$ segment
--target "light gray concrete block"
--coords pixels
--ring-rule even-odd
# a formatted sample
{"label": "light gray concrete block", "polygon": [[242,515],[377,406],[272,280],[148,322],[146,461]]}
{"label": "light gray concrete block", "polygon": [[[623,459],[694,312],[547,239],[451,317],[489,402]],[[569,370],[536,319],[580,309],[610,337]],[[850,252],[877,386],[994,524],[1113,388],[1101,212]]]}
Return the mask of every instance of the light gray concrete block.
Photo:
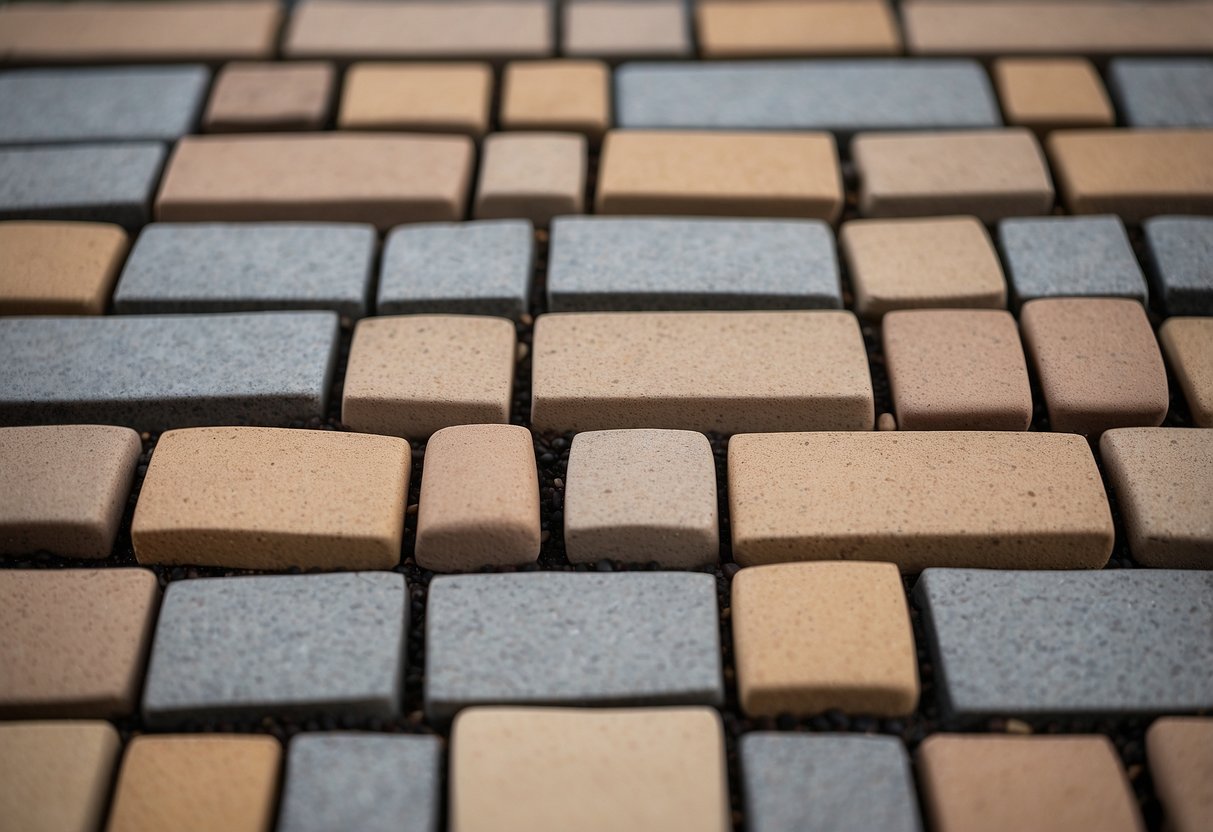
{"label": "light gray concrete block", "polygon": [[999,244],[1005,260],[1007,277],[1014,298],[1020,303],[1042,297],[1125,297],[1146,302],[1148,290],[1144,274],[1136,258],[1123,223],[1118,216],[1108,215],[1084,217],[1021,218],[1003,220],[998,227]]}
{"label": "light gray concrete block", "polygon": [[1156,289],[1161,294],[1165,310],[1172,315],[1213,315],[1213,218],[1201,217],[1164,216],[1147,219],[1143,223],[1148,255]]}
{"label": "light gray concrete block", "polygon": [[1118,58],[1110,61],[1108,68],[1108,83],[1123,120],[1131,127],[1213,127],[1213,58]]}

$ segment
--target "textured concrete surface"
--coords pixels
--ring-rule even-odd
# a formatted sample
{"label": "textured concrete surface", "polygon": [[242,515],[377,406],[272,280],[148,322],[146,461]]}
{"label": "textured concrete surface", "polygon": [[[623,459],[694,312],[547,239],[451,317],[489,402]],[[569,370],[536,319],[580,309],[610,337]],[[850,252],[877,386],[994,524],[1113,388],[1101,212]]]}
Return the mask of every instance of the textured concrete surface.
{"label": "textured concrete surface", "polygon": [[0,723],[0,814],[7,828],[32,832],[93,832],[100,828],[121,749],[121,741],[115,727],[104,721],[25,721]]}
{"label": "textured concrete surface", "polygon": [[1156,291],[1160,293],[1167,312],[1172,315],[1213,315],[1213,218],[1199,217],[1162,216],[1148,219],[1142,223]]}
{"label": "textured concrete surface", "polygon": [[998,229],[999,246],[1006,261],[1007,275],[1014,297],[1021,303],[1037,298],[1073,296],[1102,297],[1126,297],[1146,302],[1148,291],[1144,275],[1133,251],[1123,222],[1116,216],[1094,217],[1053,217],[1042,219],[1009,219],[1000,223]]}
{"label": "textured concrete surface", "polygon": [[1126,125],[1132,127],[1213,127],[1213,58],[1117,58],[1110,61],[1108,67],[1108,82]]}

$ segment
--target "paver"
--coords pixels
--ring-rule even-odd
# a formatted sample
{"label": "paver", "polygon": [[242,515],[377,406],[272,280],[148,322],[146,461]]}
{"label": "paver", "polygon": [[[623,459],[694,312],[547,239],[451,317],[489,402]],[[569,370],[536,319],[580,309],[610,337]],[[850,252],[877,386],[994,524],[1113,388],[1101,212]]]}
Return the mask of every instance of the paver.
{"label": "paver", "polygon": [[325,714],[388,718],[399,716],[408,616],[405,577],[387,572],[190,579],[172,582],[166,591],[149,664],[142,710],[146,724],[160,728],[207,717],[234,719],[259,717],[266,714],[301,715]]}
{"label": "paver", "polygon": [[502,99],[499,119],[503,130],[545,130],[583,133],[596,142],[611,125],[611,74],[606,64],[596,60],[563,60],[512,62],[506,66],[502,84]]}
{"label": "paver", "polygon": [[87,318],[12,318],[0,320],[0,354],[8,357],[0,366],[0,424],[109,423],[151,431],[205,424],[279,424],[321,416],[325,410],[337,345],[338,323],[335,312],[264,312],[220,315],[126,316]]}
{"label": "paver", "polygon": [[854,829],[880,829],[892,832],[918,832],[922,829],[913,779],[906,751],[898,739],[889,737],[834,735],[794,735],[771,732],[751,732],[740,739],[740,762],[747,828],[757,832],[842,832]]}
{"label": "paver", "polygon": [[120,749],[118,732],[105,721],[35,721],[0,723],[0,815],[11,828],[34,832],[93,832],[100,827]]}
{"label": "paver", "polygon": [[1086,441],[1079,436],[1041,433],[917,431],[895,431],[871,433],[790,433],[736,436],[730,440],[728,459],[729,505],[734,560],[743,566],[794,560],[889,560],[911,573],[933,566],[1051,569],[1100,568],[1109,560],[1113,544],[1112,520],[1100,475]]}
{"label": "paver", "polygon": [[116,223],[133,230],[149,221],[151,203],[166,155],[166,147],[156,141],[38,147],[0,148],[0,220],[15,219],[79,220]]}
{"label": "paver", "polygon": [[156,577],[148,570],[112,567],[104,569],[36,570],[0,570],[0,663],[6,670],[0,678],[0,713],[6,718],[52,717],[111,718],[129,715],[135,708],[160,593]]}
{"label": "paver", "polygon": [[562,8],[561,53],[568,56],[620,59],[645,57],[658,58],[692,57],[694,53],[686,4],[680,0],[650,0],[641,4],[627,0],[566,0]]}
{"label": "paver", "polygon": [[883,349],[899,430],[1027,430],[1032,418],[1033,406],[1026,361],[1013,315],[1003,310],[966,310],[926,309],[894,311],[884,318],[882,326]]}
{"label": "paver", "polygon": [[1189,409],[1194,424],[1200,427],[1213,428],[1213,318],[1169,318],[1159,329],[1159,339],[1166,355],[1167,362],[1179,384]]}
{"label": "paver", "polygon": [[663,428],[733,433],[766,430],[871,430],[875,418],[870,374],[858,321],[849,311],[808,311],[800,312],[668,312],[547,314],[537,318],[533,341],[532,426],[539,431],[638,428]]}
{"label": "paver", "polygon": [[852,143],[851,152],[860,177],[860,213],[870,217],[925,216],[954,213],[971,214],[987,222],[1011,216],[1045,214],[1052,209],[1054,198],[1053,184],[1039,145],[1032,133],[1022,127],[1002,130],[904,133],[897,135],[859,134]]}
{"label": "paver", "polygon": [[1090,435],[1118,427],[1161,425],[1169,407],[1168,383],[1161,353],[1145,312],[1139,301],[1113,298],[1046,298],[1027,302],[1022,308],[1020,323],[1024,347],[1034,369],[1048,410],[1051,430]]}
{"label": "paver", "polygon": [[873,55],[896,54],[901,51],[900,31],[888,0],[822,0],[806,3],[793,0],[701,0],[695,4],[698,41],[701,54],[706,58],[743,58],[809,55]]}
{"label": "paver", "polygon": [[433,434],[427,443],[421,488],[414,560],[423,568],[438,572],[467,571],[490,565],[521,565],[537,561],[541,544],[538,476],[530,430],[516,425],[481,424],[447,427]]}
{"label": "paver", "polygon": [[0,144],[24,144],[90,141],[157,140],[172,141],[193,130],[210,80],[210,72],[202,66],[138,68],[28,69],[0,73],[0,110],[6,114],[0,125]]}
{"label": "paver", "polygon": [[431,718],[447,720],[462,708],[480,705],[719,705],[724,701],[715,579],[710,574],[633,572],[600,574],[538,572],[534,573],[437,577],[431,584],[427,607],[425,710]]}
{"label": "paver", "polygon": [[347,366],[342,407],[342,422],[357,431],[423,439],[446,426],[469,424],[505,424],[509,422],[516,355],[515,325],[510,320],[480,316],[432,315],[410,315],[365,319],[356,327]]}
{"label": "paver", "polygon": [[128,745],[116,784],[106,832],[147,832],[168,828],[189,832],[223,829],[232,832],[270,832],[276,807],[282,752],[278,739],[268,736],[205,736],[201,735],[138,735]]}
{"label": "paver", "polygon": [[970,60],[822,59],[807,61],[732,61],[688,63],[628,63],[615,73],[619,126],[629,128],[830,130],[843,136],[864,130],[996,127],[1001,124],[997,102],[982,66]]}
{"label": "paver", "polygon": [[1213,797],[1207,787],[1213,775],[1213,719],[1196,717],[1165,717],[1154,722],[1146,734],[1147,755],[1155,790],[1163,806],[1168,826],[1176,832],[1198,832],[1213,824]]}
{"label": "paver", "polygon": [[296,735],[289,743],[278,832],[328,832],[335,829],[355,829],[367,832],[437,832],[441,801],[442,742],[437,736],[411,736],[332,732]]}
{"label": "paver", "polygon": [[479,179],[473,213],[476,219],[519,218],[529,219],[537,227],[546,228],[555,215],[584,213],[587,169],[587,140],[581,134],[550,132],[514,132],[490,134],[484,141]]}
{"label": "paver", "polygon": [[128,428],[94,425],[0,427],[0,543],[0,555],[28,555],[42,550],[69,557],[100,558],[110,556],[126,504],[142,447],[138,434]]}
{"label": "paver", "polygon": [[855,220],[844,223],[839,234],[840,245],[847,262],[854,294],[854,310],[864,318],[878,319],[886,313],[898,309],[951,307],[1001,309],[1006,307],[1007,289],[998,255],[984,225],[977,218],[960,216],[917,219]]}
{"label": "paver", "polygon": [[1134,793],[1114,747],[1106,736],[1092,735],[1026,737],[966,735],[929,736],[919,748],[916,758],[925,806],[933,828],[939,832],[1009,832],[1024,829],[1058,832],[1075,829],[1100,829],[1112,832],[1138,832],[1145,829]]}
{"label": "paver", "polygon": [[689,431],[641,430],[584,431],[573,438],[568,461],[564,499],[564,536],[567,555],[571,563],[589,563],[606,560],[634,563],[655,562],[666,568],[691,568],[719,561],[719,544],[715,463],[710,444],[703,434]]}
{"label": "paver", "polygon": [[1088,217],[1054,217],[1039,219],[1022,218],[1005,220],[998,227],[999,244],[1007,263],[1007,273],[1015,299],[1020,303],[1041,297],[1121,297],[1146,302],[1148,292],[1145,277],[1133,251],[1124,225],[1119,217],[1111,215]]}
{"label": "paver", "polygon": [[720,716],[712,708],[680,708],[595,710],[548,708],[473,708],[461,714],[455,722],[451,743],[449,820],[451,832],[486,832],[490,830],[532,830],[542,832],[575,829],[591,832],[626,829],[636,832],[723,832],[730,828],[723,731]]}
{"label": "paver", "polygon": [[1213,315],[1213,218],[1169,216],[1160,216],[1145,220],[1142,224],[1151,271],[1156,293],[1161,296],[1168,313],[1172,315]]}
{"label": "paver", "polygon": [[842,308],[839,269],[833,235],[825,223],[814,220],[769,220],[709,218],[561,217],[553,223],[547,275],[548,311],[614,311],[719,309]]}
{"label": "paver", "polygon": [[379,315],[410,313],[474,313],[518,319],[528,311],[534,255],[533,225],[524,220],[492,220],[455,223],[415,224],[394,229],[387,235],[382,255],[376,310]]}
{"label": "paver", "polygon": [[1118,58],[1110,61],[1108,68],[1109,85],[1126,124],[1130,127],[1213,127],[1213,60],[1197,58]]}
{"label": "paver", "polygon": [[1084,58],[1007,58],[996,59],[992,65],[992,74],[1007,122],[1042,132],[1065,127],[1112,127],[1117,117],[1099,75],[1092,63]]}
{"label": "paver", "polygon": [[155,206],[156,220],[180,222],[277,220],[367,222],[382,230],[405,222],[458,220],[464,216],[474,148],[469,137],[346,133],[342,132],[244,136],[190,136],[179,141],[167,166]]}
{"label": "paver", "polygon": [[129,244],[127,233],[120,226],[100,223],[23,221],[0,221],[0,315],[40,314],[47,315],[61,314],[99,315],[104,313]]}
{"label": "paver", "polygon": [[1178,713],[1211,707],[1213,697],[1213,572],[1174,570],[1109,570],[1058,573],[931,568],[924,573],[914,591],[916,605],[923,610],[942,704],[958,717],[1027,715]]}
{"label": "paver", "polygon": [[477,139],[489,130],[494,81],[492,68],[488,64],[471,62],[435,63],[387,63],[363,62],[354,64],[347,72],[338,116],[338,126],[342,129],[406,130],[410,131],[467,134]]}
{"label": "paver", "polygon": [[236,132],[276,130],[315,130],[323,128],[329,117],[335,86],[335,68],[331,63],[298,61],[289,63],[257,62],[231,62],[224,65],[217,74],[207,107],[202,118],[202,129],[207,132]]}

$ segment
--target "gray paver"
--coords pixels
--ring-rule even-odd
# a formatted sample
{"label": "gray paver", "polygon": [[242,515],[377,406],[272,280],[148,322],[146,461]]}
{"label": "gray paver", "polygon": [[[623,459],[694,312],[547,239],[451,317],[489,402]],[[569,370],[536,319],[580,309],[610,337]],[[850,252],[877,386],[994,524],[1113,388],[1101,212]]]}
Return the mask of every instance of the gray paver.
{"label": "gray paver", "polygon": [[165,145],[154,142],[109,143],[53,147],[0,149],[0,219],[43,219],[115,222],[133,230],[149,221],[151,202],[166,155]]}
{"label": "gray paver", "polygon": [[309,223],[243,223],[188,224],[156,223],[145,228],[134,245],[118,283],[113,302],[116,313],[213,312],[279,309],[330,309],[356,318],[366,313],[377,239],[375,229],[370,225]]}
{"label": "gray paver", "polygon": [[852,830],[883,830],[887,832],[918,832],[922,826],[907,753],[899,740],[889,737],[834,735],[795,735],[759,732],[744,735],[740,742],[741,776],[745,799],[747,828],[753,832],[848,832]]}
{"label": "gray paver", "polygon": [[21,70],[0,73],[0,144],[141,140],[174,140],[193,130],[209,86],[209,72],[204,66],[181,66],[43,69]]}
{"label": "gray paver", "polygon": [[605,574],[551,572],[437,577],[431,582],[427,607],[425,710],[431,718],[448,719],[463,707],[484,704],[613,705],[722,704],[723,692],[715,577],[703,573],[639,572]]}
{"label": "gray paver", "polygon": [[1109,61],[1108,83],[1122,117],[1129,127],[1213,127],[1213,59],[1189,58],[1120,58]]}
{"label": "gray paver", "polygon": [[769,220],[563,217],[553,223],[547,286],[550,311],[597,311],[717,309],[842,308],[838,261],[832,232],[823,222]]}
{"label": "gray paver", "polygon": [[83,423],[125,425],[142,431],[205,425],[285,425],[324,414],[336,354],[338,322],[335,312],[267,312],[198,316],[133,316],[0,319],[0,425]]}
{"label": "gray paver", "polygon": [[689,64],[625,63],[614,75],[618,126],[626,128],[766,129],[830,130],[844,134],[870,130],[996,127],[1002,123],[998,104],[986,73],[977,62],[966,60],[895,59],[758,62],[721,62]]}
{"label": "gray paver", "polygon": [[405,226],[393,230],[386,239],[382,262],[377,311],[381,315],[415,313],[464,313],[494,315],[517,319],[527,312],[533,261],[533,226],[526,220],[489,220],[460,223],[434,223]]}
{"label": "gray paver", "polygon": [[958,716],[1162,713],[1176,713],[1213,707],[1213,572],[1177,570],[1117,570],[1057,572],[927,569],[913,591],[918,606],[924,610],[929,644],[935,658],[936,682],[945,706]]}
{"label": "gray paver", "polygon": [[1172,315],[1213,315],[1213,217],[1160,216],[1145,220],[1143,224],[1148,256],[1155,288],[1161,294],[1165,310]]}
{"label": "gray paver", "polygon": [[335,830],[358,830],[362,832],[436,832],[438,826],[442,756],[442,741],[436,736],[386,735],[345,732],[296,735],[290,742],[286,765],[282,806],[277,832],[331,832]]}
{"label": "gray paver", "polygon": [[337,714],[390,718],[400,713],[408,611],[404,576],[384,571],[322,575],[231,577],[176,581],[167,588],[154,637],[143,701],[143,713],[149,725],[166,726],[209,717],[239,718],[268,714]]}
{"label": "gray paver", "polygon": [[1144,274],[1135,256],[1123,223],[1118,216],[1104,216],[1007,219],[999,223],[998,236],[1010,288],[1018,303],[1041,297],[1120,297],[1146,301],[1148,289]]}

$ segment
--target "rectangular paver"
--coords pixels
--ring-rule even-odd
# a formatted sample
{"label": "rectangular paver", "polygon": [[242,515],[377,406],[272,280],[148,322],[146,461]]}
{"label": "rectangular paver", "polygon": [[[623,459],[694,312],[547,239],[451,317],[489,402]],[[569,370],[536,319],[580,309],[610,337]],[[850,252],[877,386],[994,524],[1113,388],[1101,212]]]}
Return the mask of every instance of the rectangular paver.
{"label": "rectangular paver", "polygon": [[323,128],[331,110],[337,72],[332,64],[323,62],[228,62],[218,72],[201,122],[204,132],[237,132],[279,130],[317,130]]}
{"label": "rectangular paver", "polygon": [[0,315],[38,314],[43,315],[100,315],[106,311],[115,282],[129,247],[129,237],[121,227],[107,223],[13,220],[0,222]]}
{"label": "rectangular paver", "polygon": [[1203,428],[1213,428],[1213,317],[1173,317],[1164,322],[1158,332],[1158,338],[1166,356],[1166,360],[1183,393],[1194,424]]}
{"label": "rectangular paver", "polygon": [[117,731],[106,721],[35,721],[0,723],[0,816],[11,829],[29,832],[95,832],[101,826],[121,745]]}
{"label": "rectangular paver", "polygon": [[648,0],[639,4],[633,0],[564,0],[561,18],[561,53],[568,56],[601,58],[613,60],[633,58],[665,58],[692,57],[694,53],[687,4],[681,0]]}
{"label": "rectangular paver", "polygon": [[1115,124],[1115,112],[1098,72],[1090,61],[1082,58],[1058,58],[1009,57],[996,59],[990,68],[1008,124],[1032,128],[1040,132],[1066,127],[1109,127]]}
{"label": "rectangular paver", "polygon": [[1158,216],[1145,220],[1142,224],[1155,290],[1161,297],[1167,312],[1172,315],[1213,315],[1213,217]]}
{"label": "rectangular paver", "polygon": [[1213,719],[1206,717],[1167,717],[1154,721],[1146,735],[1146,750],[1155,790],[1163,806],[1167,824],[1177,832],[1198,832],[1213,825],[1213,799],[1207,787],[1213,774]]}
{"label": "rectangular paver", "polygon": [[1109,62],[1108,71],[1109,85],[1127,126],[1139,128],[1164,127],[1213,127],[1213,60],[1200,58],[1118,58]]}
{"label": "rectangular paver", "polygon": [[494,86],[493,68],[488,64],[476,62],[413,63],[391,62],[357,62],[346,71],[337,120],[339,129],[388,130],[446,133],[461,133],[480,139],[489,128]]}
{"label": "rectangular paver", "polygon": [[479,175],[473,212],[475,219],[521,218],[530,220],[537,227],[546,228],[553,217],[566,214],[579,214],[585,211],[588,142],[580,133],[541,132],[504,132],[491,134],[483,141]]}
{"label": "rectangular paver", "polygon": [[1038,219],[1020,218],[1004,220],[998,226],[999,243],[1007,264],[1007,273],[1015,299],[1020,303],[1040,297],[1124,297],[1146,302],[1148,292],[1145,277],[1134,253],[1123,222],[1116,216],[1054,217]]}
{"label": "rectangular paver", "polygon": [[499,120],[503,130],[551,130],[583,133],[596,142],[611,125],[611,71],[604,62],[595,60],[561,59],[542,61],[515,61],[507,65],[503,76]]}
{"label": "rectangular paver", "polygon": [[900,31],[888,0],[818,0],[806,3],[795,0],[700,0],[695,4],[698,41],[701,54],[706,58],[742,58],[811,55],[869,55],[896,54],[901,51]]}

